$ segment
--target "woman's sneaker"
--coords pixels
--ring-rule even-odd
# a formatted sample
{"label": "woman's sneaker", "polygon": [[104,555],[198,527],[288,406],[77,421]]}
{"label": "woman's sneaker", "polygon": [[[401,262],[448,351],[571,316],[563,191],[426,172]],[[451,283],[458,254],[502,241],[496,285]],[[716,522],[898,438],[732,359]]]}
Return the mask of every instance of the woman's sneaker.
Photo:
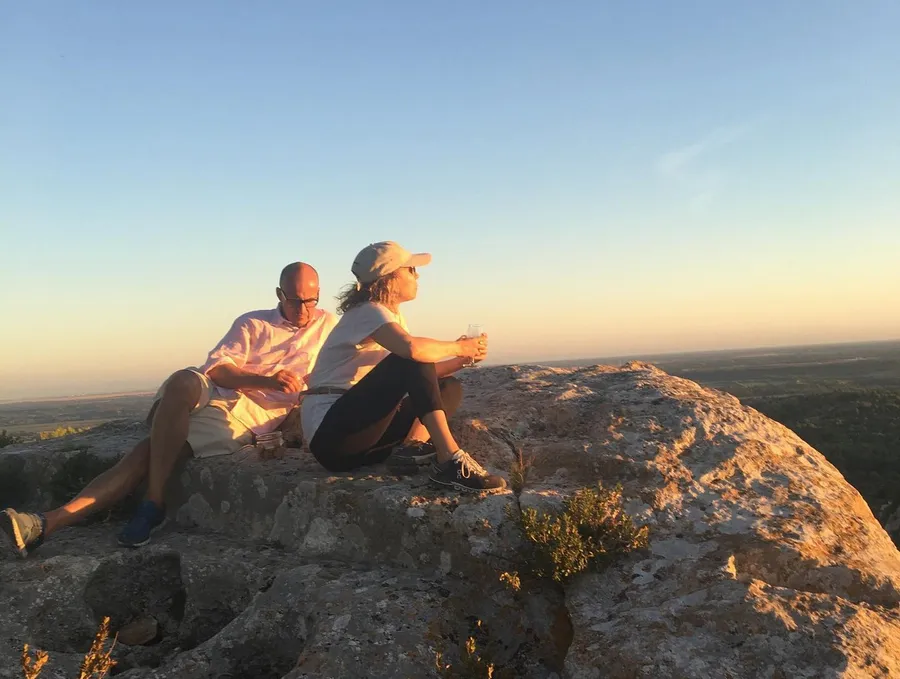
{"label": "woman's sneaker", "polygon": [[394,447],[386,462],[387,466],[392,472],[402,474],[413,474],[419,472],[422,467],[431,464],[436,458],[436,449],[431,442],[410,441]]}
{"label": "woman's sneaker", "polygon": [[43,514],[37,513],[21,513],[9,508],[0,513],[0,531],[11,549],[21,557],[25,558],[30,550],[34,550],[43,543],[46,524],[46,520]]}
{"label": "woman's sneaker", "polygon": [[439,485],[455,488],[466,491],[489,491],[506,489],[506,482],[502,477],[491,475],[463,450],[459,450],[446,462],[433,464],[430,480]]}

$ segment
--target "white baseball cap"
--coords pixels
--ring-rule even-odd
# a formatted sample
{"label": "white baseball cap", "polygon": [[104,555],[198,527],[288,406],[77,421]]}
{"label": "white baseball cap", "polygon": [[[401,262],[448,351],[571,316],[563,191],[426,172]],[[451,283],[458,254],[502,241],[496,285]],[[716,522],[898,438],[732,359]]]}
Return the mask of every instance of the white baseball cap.
{"label": "white baseball cap", "polygon": [[371,283],[404,267],[418,267],[430,264],[432,257],[430,253],[412,253],[393,241],[385,241],[371,244],[358,253],[351,267],[351,271],[360,283]]}

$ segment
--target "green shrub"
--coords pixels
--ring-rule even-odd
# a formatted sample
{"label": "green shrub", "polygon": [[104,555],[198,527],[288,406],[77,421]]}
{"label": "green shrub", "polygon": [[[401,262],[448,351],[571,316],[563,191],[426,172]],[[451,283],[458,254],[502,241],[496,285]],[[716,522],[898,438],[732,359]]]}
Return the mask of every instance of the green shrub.
{"label": "green shrub", "polygon": [[825,393],[795,396],[747,399],[747,403],[769,417],[784,424],[826,457],[863,496],[876,514],[885,505],[900,506],[900,424],[900,390],[878,389],[839,389]]}
{"label": "green shrub", "polygon": [[59,426],[55,430],[43,431],[39,433],[39,440],[46,440],[58,438],[83,432],[87,430],[87,428],[77,428],[69,426],[68,427]]}
{"label": "green shrub", "polygon": [[648,526],[636,527],[622,506],[622,495],[620,485],[610,491],[599,485],[597,489],[583,488],[565,501],[563,511],[556,513],[539,512],[532,508],[522,509],[520,517],[521,527],[531,552],[528,563],[534,575],[561,583],[572,576],[589,568],[597,568],[609,559],[648,546]]}

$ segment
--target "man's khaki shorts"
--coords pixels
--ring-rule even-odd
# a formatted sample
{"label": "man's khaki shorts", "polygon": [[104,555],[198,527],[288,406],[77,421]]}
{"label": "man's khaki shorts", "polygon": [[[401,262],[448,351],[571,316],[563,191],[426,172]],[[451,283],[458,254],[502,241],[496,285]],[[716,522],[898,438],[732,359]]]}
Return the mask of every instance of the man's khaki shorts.
{"label": "man's khaki shorts", "polygon": [[[231,411],[241,398],[247,398],[241,395],[236,399],[224,399],[216,396],[215,386],[207,375],[194,370],[189,370],[197,375],[201,382],[201,394],[190,415],[187,441],[190,445],[194,456],[200,458],[231,454],[252,443],[252,432],[244,425],[232,416]],[[154,399],[154,410],[167,385],[168,379],[160,387]]]}

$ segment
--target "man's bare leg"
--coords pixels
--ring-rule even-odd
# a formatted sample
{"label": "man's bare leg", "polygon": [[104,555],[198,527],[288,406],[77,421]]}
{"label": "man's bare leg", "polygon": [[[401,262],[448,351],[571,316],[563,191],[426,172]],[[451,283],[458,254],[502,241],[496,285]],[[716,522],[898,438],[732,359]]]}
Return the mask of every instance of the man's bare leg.
{"label": "man's bare leg", "polygon": [[200,399],[202,387],[200,379],[193,371],[182,370],[173,374],[170,378],[155,413],[151,429],[147,492],[144,498],[162,508],[165,486],[176,464],[181,457],[191,452],[187,441],[190,415]]}
{"label": "man's bare leg", "polygon": [[[173,374],[167,382],[160,401],[155,405],[152,414],[151,436],[141,441],[114,466],[94,479],[74,498],[61,507],[45,513],[46,522],[45,535],[49,535],[59,528],[71,525],[98,511],[109,508],[133,491],[145,477],[153,478],[154,467],[161,467],[164,474],[157,473],[163,487],[175,463],[182,454],[189,451],[186,442],[190,414],[200,397],[201,385],[199,378],[192,371],[182,370]],[[151,496],[149,487],[147,497],[161,506],[162,502],[161,489]],[[163,465],[153,463],[162,459]]]}
{"label": "man's bare leg", "polygon": [[150,452],[150,438],[141,441],[115,465],[95,478],[74,498],[60,507],[45,513],[46,523],[44,534],[48,536],[60,528],[74,524],[101,510],[109,508],[132,492],[146,476]]}
{"label": "man's bare leg", "polygon": [[[75,498],[58,508],[42,514],[25,512],[21,513],[9,508],[0,512],[0,538],[6,538],[14,550],[24,557],[50,534],[62,527],[70,525],[96,512],[110,507],[129,493],[145,478],[150,478],[146,500],[126,528],[126,532],[140,513],[145,521],[150,513],[150,529],[158,524],[164,516],[162,505],[164,487],[178,458],[191,452],[187,440],[190,414],[198,403],[202,390],[201,380],[196,373],[183,369],[173,374],[166,383],[162,396],[149,415],[152,421],[150,438],[140,442],[114,466],[90,482]],[[128,546],[138,546],[147,542],[149,537],[136,542],[132,536],[120,536],[119,543]]]}
{"label": "man's bare leg", "polygon": [[165,517],[165,510],[163,504],[165,486],[179,458],[191,450],[187,442],[191,413],[199,401],[202,390],[202,380],[192,371],[182,370],[173,374],[166,383],[163,396],[154,414],[151,430],[147,477],[148,485],[144,500],[140,503],[129,521],[116,538],[120,546],[132,548],[143,546],[150,541],[152,531],[162,523]]}

